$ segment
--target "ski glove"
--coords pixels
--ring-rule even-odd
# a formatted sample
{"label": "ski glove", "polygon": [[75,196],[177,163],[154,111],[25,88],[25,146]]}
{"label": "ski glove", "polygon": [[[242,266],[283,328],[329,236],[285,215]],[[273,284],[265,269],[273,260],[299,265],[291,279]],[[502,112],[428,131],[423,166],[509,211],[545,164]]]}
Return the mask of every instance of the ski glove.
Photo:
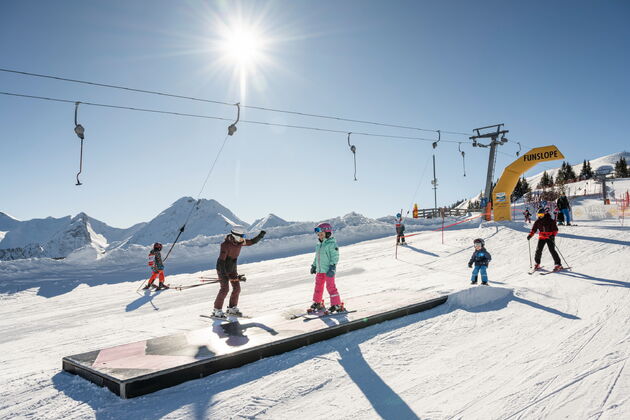
{"label": "ski glove", "polygon": [[316,267],[315,265],[311,265],[310,274],[316,274]]}
{"label": "ski glove", "polygon": [[336,264],[331,264],[326,274],[327,277],[334,277],[335,275],[336,268]]}
{"label": "ski glove", "polygon": [[527,240],[530,240],[531,239],[533,235],[531,234],[530,233],[527,237]]}
{"label": "ski glove", "polygon": [[473,264],[471,261],[468,265],[469,268],[472,268]]}

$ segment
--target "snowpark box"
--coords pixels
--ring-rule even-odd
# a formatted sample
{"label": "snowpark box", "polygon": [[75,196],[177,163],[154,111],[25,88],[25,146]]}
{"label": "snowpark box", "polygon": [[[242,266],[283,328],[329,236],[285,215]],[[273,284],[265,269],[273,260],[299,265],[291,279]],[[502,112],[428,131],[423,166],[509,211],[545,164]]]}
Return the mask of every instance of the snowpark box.
{"label": "snowpark box", "polygon": [[[447,296],[409,291],[397,290],[359,297],[353,300],[353,312],[324,317],[304,316],[303,309],[249,319],[241,318],[234,322],[214,321],[206,328],[167,336],[159,337],[66,357],[62,361],[63,370],[80,376],[100,386],[104,386],[123,398],[131,398],[147,394],[191,380],[207,376],[222,370],[236,368],[263,358],[279,354],[382,322],[433,308],[447,301]],[[386,310],[393,307],[398,309]]]}

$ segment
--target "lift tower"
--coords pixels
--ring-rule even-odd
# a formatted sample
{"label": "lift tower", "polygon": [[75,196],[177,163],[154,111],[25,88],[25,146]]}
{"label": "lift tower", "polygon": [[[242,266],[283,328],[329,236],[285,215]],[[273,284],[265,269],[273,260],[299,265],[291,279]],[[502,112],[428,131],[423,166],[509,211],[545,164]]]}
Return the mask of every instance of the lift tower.
{"label": "lift tower", "polygon": [[[504,136],[510,131],[501,129],[505,124],[498,124],[474,129],[477,134],[470,137],[473,142],[473,147],[479,147],[490,148],[486,184],[484,196],[482,201],[483,207],[492,200],[492,184],[496,161],[496,146],[504,144],[509,140]],[[491,139],[490,144],[483,144],[476,141],[479,139],[485,139],[487,138]],[[484,133],[480,131],[489,129],[495,129],[495,130]]]}

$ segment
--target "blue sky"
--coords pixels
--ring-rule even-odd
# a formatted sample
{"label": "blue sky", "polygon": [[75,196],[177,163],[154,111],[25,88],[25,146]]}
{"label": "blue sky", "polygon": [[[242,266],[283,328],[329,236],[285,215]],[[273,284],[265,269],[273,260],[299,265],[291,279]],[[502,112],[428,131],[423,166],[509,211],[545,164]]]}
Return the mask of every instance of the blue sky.
{"label": "blue sky", "polygon": [[[467,133],[476,127],[504,122],[511,133],[497,160],[497,174],[515,158],[516,141],[530,147],[555,144],[572,163],[628,149],[630,78],[630,3],[623,1],[479,1],[209,2],[159,1],[57,2],[8,0],[0,3],[0,67],[229,102]],[[119,228],[149,220],[181,196],[196,196],[222,142],[228,122],[80,106],[79,121],[86,127],[82,187],[75,186],[80,144],[73,132],[74,105],[0,96],[0,210],[23,220],[37,217],[73,215],[81,211]],[[201,197],[216,199],[249,222],[272,212],[288,220],[320,220],[354,211],[373,217],[391,214],[415,201],[422,207],[432,207],[431,142],[352,136],[357,149],[358,181],[353,181],[353,161],[344,134],[242,124],[229,140]],[[0,91],[234,118],[235,108],[0,73]],[[465,144],[467,177],[462,176],[462,159],[455,143],[443,143],[436,149],[439,206],[478,193],[484,185],[488,151]],[[235,65],[216,46],[223,28],[238,20],[258,31],[266,57],[249,73],[245,97],[234,74]],[[242,119],[403,136],[436,137],[431,133],[301,117],[246,109]],[[444,140],[468,141],[464,135],[442,135]]]}

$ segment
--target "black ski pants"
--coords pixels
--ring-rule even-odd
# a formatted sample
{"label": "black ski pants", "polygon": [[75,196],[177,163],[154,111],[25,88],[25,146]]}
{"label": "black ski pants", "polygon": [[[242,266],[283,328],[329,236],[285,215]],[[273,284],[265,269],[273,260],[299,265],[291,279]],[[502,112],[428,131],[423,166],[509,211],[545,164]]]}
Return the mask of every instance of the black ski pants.
{"label": "black ski pants", "polygon": [[553,258],[555,265],[561,265],[561,261],[559,256],[555,248],[555,242],[553,237],[547,239],[539,239],[536,250],[534,259],[536,264],[540,264],[541,260],[542,252],[546,243]]}

